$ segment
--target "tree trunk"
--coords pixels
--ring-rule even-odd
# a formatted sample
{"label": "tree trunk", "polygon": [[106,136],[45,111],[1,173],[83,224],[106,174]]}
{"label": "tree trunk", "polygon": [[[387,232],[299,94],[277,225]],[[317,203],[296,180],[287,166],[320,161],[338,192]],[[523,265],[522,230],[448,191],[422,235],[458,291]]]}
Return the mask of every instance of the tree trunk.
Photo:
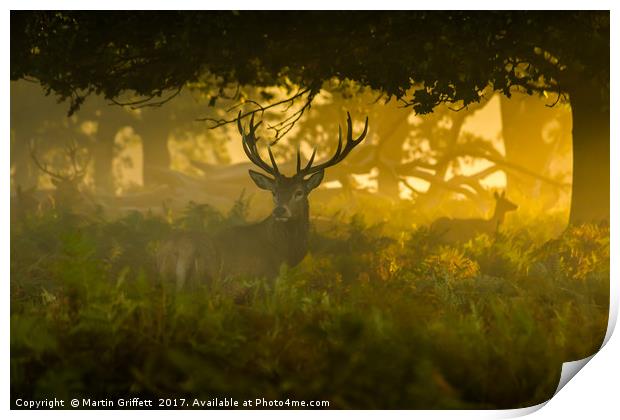
{"label": "tree trunk", "polygon": [[379,163],[377,167],[379,171],[377,178],[378,193],[396,200],[400,199],[400,181],[398,176],[394,170],[393,165],[401,162],[403,157],[403,146],[409,134],[410,126],[407,122],[409,113],[396,109],[394,112],[396,116],[392,118],[387,117],[378,123],[377,129],[380,141],[379,150],[379,158],[386,161],[388,163]]}
{"label": "tree trunk", "polygon": [[94,168],[94,180],[96,189],[108,193],[112,193],[114,188],[113,175],[114,141],[119,128],[117,124],[111,122],[107,122],[102,119],[99,122],[99,126],[96,135],[95,143],[92,148]]}
{"label": "tree trunk", "polygon": [[[455,113],[450,112],[449,116],[452,123],[450,128],[444,140],[445,149],[439,151],[443,155],[451,155],[458,142],[462,127],[469,116],[473,115],[474,110],[466,109]],[[425,195],[424,194],[420,204],[424,203],[424,207],[433,208],[437,207],[445,196],[446,190],[443,186],[431,183]],[[442,180],[445,179],[450,164],[450,160],[438,165],[435,174],[436,177]]]}
{"label": "tree trunk", "polygon": [[601,87],[593,84],[584,83],[577,86],[569,92],[573,116],[573,180],[571,206],[569,224],[575,224],[585,222],[609,221],[610,209],[610,125],[609,102],[601,97]]}
{"label": "tree trunk", "polygon": [[[569,133],[559,132],[557,140],[545,144],[543,137],[543,130],[546,124],[558,117],[562,111],[556,107],[546,107],[545,102],[536,96],[530,95],[514,94],[510,99],[502,95],[500,99],[502,126],[502,130],[507,160],[538,174],[548,176],[553,174],[546,173],[549,161],[555,158],[552,154],[557,150],[556,142],[570,141]],[[542,204],[544,208],[552,207],[558,199],[557,187],[546,184],[535,178],[517,172],[507,171],[507,195],[513,199],[520,200],[520,207],[526,207],[528,203]]]}
{"label": "tree trunk", "polygon": [[11,135],[10,157],[11,165],[14,170],[13,177],[13,187],[19,186],[23,191],[37,185],[38,175],[38,169],[33,165],[29,148],[29,141],[32,136],[26,131],[22,131],[12,130]]}
{"label": "tree trunk", "polygon": [[143,162],[143,182],[144,186],[154,186],[162,184],[164,181],[162,178],[160,169],[165,169],[169,168],[171,161],[170,154],[168,148],[168,130],[162,128],[158,125],[151,125],[147,120],[139,130],[139,134],[142,140]]}
{"label": "tree trunk", "polygon": [[378,193],[384,196],[395,200],[399,199],[400,189],[399,187],[400,181],[398,177],[394,175],[394,172],[389,165],[380,164],[376,167],[378,168],[377,181],[377,189]]}

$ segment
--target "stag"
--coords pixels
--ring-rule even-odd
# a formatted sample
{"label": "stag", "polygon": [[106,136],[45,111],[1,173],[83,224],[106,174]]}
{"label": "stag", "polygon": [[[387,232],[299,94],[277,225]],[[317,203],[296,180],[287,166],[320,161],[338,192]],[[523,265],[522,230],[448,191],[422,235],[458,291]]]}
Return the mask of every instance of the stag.
{"label": "stag", "polygon": [[270,146],[268,147],[269,163],[260,156],[256,131],[263,121],[255,125],[253,115],[247,131],[241,126],[241,114],[236,121],[241,136],[243,149],[249,160],[264,173],[249,169],[249,175],[257,187],[272,193],[274,205],[273,210],[267,218],[258,223],[228,228],[214,235],[194,233],[180,234],[162,244],[157,256],[158,267],[162,276],[176,281],[177,288],[181,288],[189,282],[211,281],[246,275],[270,278],[277,276],[282,263],[292,267],[300,263],[308,251],[309,217],[309,204],[308,197],[311,191],[318,187],[324,178],[324,171],[342,161],[365,138],[368,128],[368,117],[361,135],[353,139],[351,116],[347,113],[347,137],[343,146],[341,126],[339,129],[339,139],[335,153],[328,161],[313,166],[316,153],[316,147],[306,164],[302,168],[300,151],[297,149],[296,173],[292,176],[286,176],[280,172]]}
{"label": "stag", "polygon": [[490,219],[473,218],[467,219],[452,219],[445,217],[438,219],[431,224],[431,231],[436,234],[440,242],[447,243],[464,242],[475,237],[480,234],[486,234],[490,236],[496,234],[500,226],[504,221],[506,213],[515,210],[519,207],[510,201],[505,196],[505,192],[499,194],[495,191],[494,196],[496,203],[494,212]]}

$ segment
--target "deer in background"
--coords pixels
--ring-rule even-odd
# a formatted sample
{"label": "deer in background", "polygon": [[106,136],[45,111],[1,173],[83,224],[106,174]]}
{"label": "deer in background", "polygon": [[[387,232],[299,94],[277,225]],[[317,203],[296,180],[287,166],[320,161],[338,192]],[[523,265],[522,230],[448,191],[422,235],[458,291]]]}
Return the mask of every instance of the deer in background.
{"label": "deer in background", "polygon": [[70,164],[70,169],[66,171],[54,171],[49,168],[47,163],[43,163],[39,160],[34,142],[30,145],[30,154],[33,161],[39,170],[51,177],[51,181],[55,188],[53,192],[47,195],[47,199],[39,202],[39,208],[52,208],[62,211],[72,211],[77,210],[92,211],[96,210],[99,206],[92,197],[85,192],[81,191],[79,186],[87,172],[88,166],[90,159],[90,155],[86,155],[86,157],[81,159],[79,155],[79,150],[76,143],[72,143],[65,147],[65,152]]}
{"label": "deer in background", "polygon": [[506,213],[515,210],[519,207],[507,199],[504,191],[500,194],[494,193],[496,204],[494,212],[490,219],[475,218],[467,219],[454,219],[443,217],[434,221],[431,226],[431,231],[436,234],[441,243],[446,243],[465,242],[481,234],[485,233],[490,236],[494,235],[498,231],[499,227],[504,221]]}
{"label": "deer in background", "polygon": [[257,148],[256,130],[262,122],[255,125],[253,115],[247,133],[242,127],[239,114],[237,124],[245,154],[253,164],[264,171],[267,175],[250,169],[249,174],[257,187],[272,193],[274,205],[271,215],[259,223],[230,228],[214,235],[195,233],[182,233],[162,244],[157,254],[157,266],[162,277],[176,280],[177,288],[181,288],[190,281],[206,281],[244,275],[260,277],[276,277],[283,262],[291,267],[298,265],[308,252],[309,218],[309,208],[308,195],[323,181],[325,169],[338,164],[366,137],[368,126],[368,117],[362,134],[353,140],[351,116],[347,113],[347,138],[343,147],[342,131],[339,126],[339,140],[335,154],[326,162],[313,166],[316,148],[305,166],[301,167],[301,158],[299,148],[297,152],[296,173],[289,177],[280,172],[270,147],[267,148],[271,165],[263,160]]}

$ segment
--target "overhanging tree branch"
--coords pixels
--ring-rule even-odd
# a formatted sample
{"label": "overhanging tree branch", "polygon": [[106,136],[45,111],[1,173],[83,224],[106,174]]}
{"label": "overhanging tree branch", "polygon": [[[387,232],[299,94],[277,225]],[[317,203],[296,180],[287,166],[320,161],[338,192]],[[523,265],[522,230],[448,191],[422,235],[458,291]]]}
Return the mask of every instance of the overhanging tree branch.
{"label": "overhanging tree branch", "polygon": [[234,105],[226,111],[229,112],[246,104],[254,105],[256,108],[246,112],[235,118],[214,118],[208,117],[198,118],[197,121],[203,121],[213,123],[208,129],[215,129],[230,124],[236,123],[238,119],[243,119],[254,116],[255,114],[260,113],[262,118],[265,112],[273,109],[279,106],[287,105],[283,111],[286,112],[294,105],[295,101],[306,95],[306,99],[302,107],[286,118],[278,123],[268,126],[269,129],[274,130],[276,134],[274,139],[270,145],[274,145],[288,133],[310,107],[315,97],[319,90],[308,87],[304,89],[299,89],[294,95],[268,105],[262,105],[256,101],[252,100],[245,100],[244,102]]}
{"label": "overhanging tree branch", "polygon": [[133,101],[127,102],[122,102],[112,98],[109,100],[115,105],[124,106],[128,106],[132,109],[137,109],[151,107],[160,107],[173,99],[181,93],[183,86],[179,86],[172,94],[161,100],[157,101],[152,101],[154,98],[159,97],[163,94],[163,91],[155,94],[150,95],[145,98]]}

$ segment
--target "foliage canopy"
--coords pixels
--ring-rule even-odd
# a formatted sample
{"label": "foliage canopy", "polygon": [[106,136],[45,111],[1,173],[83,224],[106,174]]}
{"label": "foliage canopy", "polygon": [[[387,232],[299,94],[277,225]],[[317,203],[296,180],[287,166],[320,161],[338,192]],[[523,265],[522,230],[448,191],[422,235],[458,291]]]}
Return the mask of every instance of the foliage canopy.
{"label": "foliage canopy", "polygon": [[198,83],[216,90],[212,101],[228,95],[224,89],[238,85],[303,87],[317,92],[327,80],[351,80],[380,91],[387,96],[401,99],[420,113],[428,113],[441,102],[460,102],[464,106],[478,101],[484,89],[489,85],[510,96],[512,86],[519,86],[529,93],[551,90],[561,93],[586,80],[609,86],[609,12],[433,12],[417,11],[399,12],[305,11],[271,12],[266,11],[218,12],[133,12],[11,12],[11,79],[34,78],[62,98],[71,100],[71,112],[78,108],[86,94],[101,93],[108,99],[118,98],[124,91],[132,91],[148,100],[159,100],[191,83]]}

